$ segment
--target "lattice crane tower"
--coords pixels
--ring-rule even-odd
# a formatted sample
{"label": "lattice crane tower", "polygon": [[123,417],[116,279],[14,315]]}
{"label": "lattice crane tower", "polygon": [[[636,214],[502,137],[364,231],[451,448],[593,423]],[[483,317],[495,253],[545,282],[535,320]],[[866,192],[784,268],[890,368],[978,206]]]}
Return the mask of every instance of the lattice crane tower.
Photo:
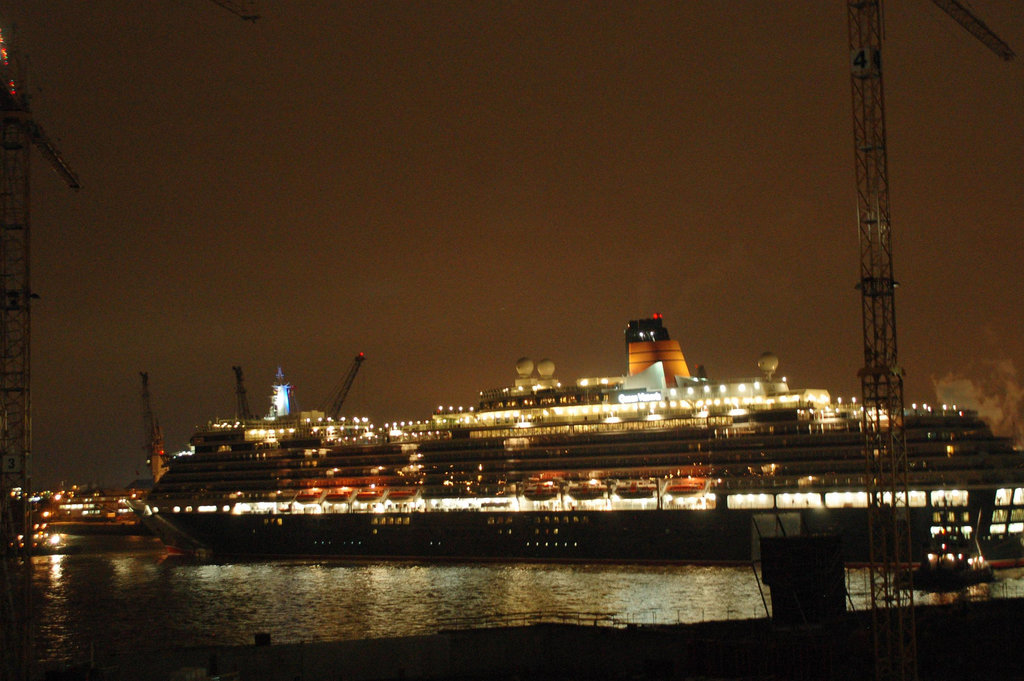
{"label": "lattice crane tower", "polygon": [[[904,428],[903,372],[898,362],[894,293],[896,284],[893,268],[881,50],[883,37],[882,0],[846,0],[852,87],[860,257],[864,366],[860,371],[863,399],[863,421],[870,546],[870,598],[877,679],[916,679],[916,640],[911,583],[899,575],[912,564],[908,488],[908,467]],[[932,0],[1003,59],[1011,59],[1014,53],[957,0]]]}
{"label": "lattice crane tower", "polygon": [[30,595],[32,527],[28,497],[31,443],[30,392],[30,303],[33,297],[30,281],[30,214],[29,167],[31,146],[35,145],[71,188],[78,189],[78,179],[32,117],[23,91],[24,83],[0,34],[0,151],[0,553],[0,566],[3,592],[0,596],[0,645],[4,655],[0,670],[2,681],[27,681],[31,662]]}

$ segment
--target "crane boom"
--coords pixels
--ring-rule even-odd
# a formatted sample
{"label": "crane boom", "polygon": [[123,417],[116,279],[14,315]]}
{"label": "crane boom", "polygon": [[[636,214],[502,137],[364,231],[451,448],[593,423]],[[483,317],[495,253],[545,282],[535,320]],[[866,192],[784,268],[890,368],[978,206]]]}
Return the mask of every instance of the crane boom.
{"label": "crane boom", "polygon": [[254,417],[249,406],[245,387],[243,374],[241,366],[234,366],[232,367],[236,377],[236,418],[244,420],[249,420]]}
{"label": "crane boom", "polygon": [[152,408],[148,382],[148,373],[140,372],[142,383],[143,424],[145,433],[145,440],[144,448],[147,454],[147,463],[150,467],[154,482],[157,482],[168,469],[165,456],[163,432]]}
{"label": "crane boom", "polygon": [[28,101],[24,91],[24,74],[19,72],[16,61],[8,50],[0,33],[0,77],[5,85],[0,91],[0,108],[9,115],[17,113],[22,114],[20,124],[24,129],[24,133],[69,187],[76,190],[81,187],[76,174],[37,122],[32,118]]}
{"label": "crane boom", "polygon": [[365,359],[364,353],[360,352],[354,359],[352,364],[347,374],[341,382],[335,388],[327,402],[323,410],[328,417],[335,419],[339,417],[342,406],[352,385],[362,363]]}
{"label": "crane boom", "polygon": [[250,6],[251,3],[245,3],[233,2],[230,0],[211,0],[211,1],[232,13],[247,21],[255,22],[260,17]]}
{"label": "crane boom", "polygon": [[1013,50],[1003,41],[983,22],[966,8],[957,0],[932,0],[934,4],[940,8],[999,57],[1007,62],[1015,57]]}
{"label": "crane boom", "polygon": [[41,154],[71,189],[78,190],[81,186],[77,175],[72,169],[44,132],[39,124],[32,121],[29,127],[29,134],[32,141]]}

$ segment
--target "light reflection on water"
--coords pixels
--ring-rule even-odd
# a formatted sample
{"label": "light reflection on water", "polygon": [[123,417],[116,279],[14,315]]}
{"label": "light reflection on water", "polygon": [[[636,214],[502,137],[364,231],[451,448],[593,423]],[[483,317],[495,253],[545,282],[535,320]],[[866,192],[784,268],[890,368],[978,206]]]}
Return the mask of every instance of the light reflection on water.
{"label": "light reflection on water", "polygon": [[[35,558],[36,658],[84,660],[91,645],[104,655],[208,644],[249,644],[256,632],[270,632],[273,642],[289,642],[388,637],[432,633],[462,618],[500,617],[518,613],[600,613],[626,622],[665,623],[765,616],[765,607],[752,569],[687,566],[574,565],[474,563],[442,564],[287,561],[201,564],[165,558],[161,546],[147,538],[88,538],[81,554]],[[1024,584],[1020,577],[974,588],[973,597],[1019,596]],[[863,609],[867,587],[865,571],[851,571],[848,581],[854,607]],[[952,598],[917,594],[917,602],[947,602]]]}

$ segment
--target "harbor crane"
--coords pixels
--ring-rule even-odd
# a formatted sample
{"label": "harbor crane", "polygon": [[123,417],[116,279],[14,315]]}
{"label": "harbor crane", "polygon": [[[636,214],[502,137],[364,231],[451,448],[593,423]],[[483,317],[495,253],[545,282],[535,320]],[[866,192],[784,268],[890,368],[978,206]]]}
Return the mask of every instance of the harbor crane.
{"label": "harbor crane", "polygon": [[337,419],[340,415],[341,409],[362,363],[365,359],[365,354],[361,352],[356,355],[350,368],[347,374],[337,386],[335,387],[322,410],[328,418]]}
{"label": "harbor crane", "polygon": [[147,456],[146,461],[150,468],[154,483],[158,482],[169,467],[166,460],[163,432],[152,408],[148,382],[148,373],[140,372],[142,384],[143,427],[146,434],[146,441],[144,446]]}
{"label": "harbor crane", "polygon": [[33,118],[26,95],[23,74],[19,72],[17,60],[0,33],[0,222],[0,389],[0,566],[2,585],[0,608],[0,649],[3,653],[0,663],[0,681],[28,681],[31,660],[31,562],[32,528],[29,499],[31,448],[30,389],[30,305],[35,296],[30,284],[30,151],[34,146],[69,187],[77,190],[80,186],[78,178],[39,124]]}
{"label": "harbor crane", "polygon": [[[847,8],[857,192],[857,218],[859,227],[860,263],[864,365],[859,372],[862,387],[865,475],[868,503],[870,555],[870,597],[876,680],[916,680],[917,674],[912,584],[899,573],[912,565],[908,488],[908,467],[904,426],[904,395],[903,372],[898,362],[894,296],[896,284],[893,271],[887,153],[881,49],[883,40],[882,0],[844,0]],[[957,0],[932,0],[936,4],[1005,61],[1014,57],[1012,50]]]}
{"label": "harbor crane", "polygon": [[241,366],[232,366],[236,379],[236,419],[240,419],[244,421],[250,420],[254,418],[248,402],[246,390],[244,386],[244,378]]}

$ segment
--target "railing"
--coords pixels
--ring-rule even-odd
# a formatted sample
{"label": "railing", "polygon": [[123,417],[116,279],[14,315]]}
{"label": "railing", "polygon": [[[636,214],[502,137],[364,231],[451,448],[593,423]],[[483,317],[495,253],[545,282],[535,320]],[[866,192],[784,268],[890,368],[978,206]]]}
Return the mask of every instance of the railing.
{"label": "railing", "polygon": [[585,612],[544,611],[456,617],[437,620],[439,630],[455,630],[533,626],[541,624],[564,624],[568,625],[619,628],[634,626],[667,626],[712,621],[757,619],[768,616],[762,604],[745,607],[728,607],[723,611],[708,612],[702,607],[698,613],[695,609],[672,608],[653,608],[631,613],[620,614]]}
{"label": "railing", "polygon": [[537,611],[535,612],[507,613],[447,618],[438,620],[439,629],[447,630],[499,628],[545,624],[568,624],[582,626],[598,626],[618,628],[624,628],[630,622],[609,613],[584,613],[557,611]]}

